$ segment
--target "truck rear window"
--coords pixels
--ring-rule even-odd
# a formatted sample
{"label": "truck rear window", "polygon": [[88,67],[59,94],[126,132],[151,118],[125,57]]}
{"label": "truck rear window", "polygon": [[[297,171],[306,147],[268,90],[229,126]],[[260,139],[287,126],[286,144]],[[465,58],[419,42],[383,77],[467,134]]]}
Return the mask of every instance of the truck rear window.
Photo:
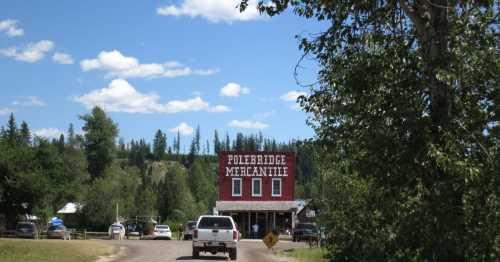
{"label": "truck rear window", "polygon": [[233,229],[233,227],[230,219],[229,218],[219,217],[203,217],[200,221],[198,225],[199,230],[200,229]]}

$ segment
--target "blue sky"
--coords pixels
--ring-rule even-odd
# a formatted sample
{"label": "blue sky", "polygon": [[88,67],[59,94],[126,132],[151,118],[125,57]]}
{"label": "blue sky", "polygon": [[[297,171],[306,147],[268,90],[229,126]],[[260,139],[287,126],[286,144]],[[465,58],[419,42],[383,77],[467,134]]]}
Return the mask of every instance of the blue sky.
{"label": "blue sky", "polygon": [[[290,139],[313,137],[314,131],[305,124],[307,115],[296,107],[294,100],[297,95],[309,91],[297,85],[293,76],[294,67],[301,55],[295,35],[319,32],[322,27],[315,22],[302,19],[291,14],[270,18],[258,15],[253,9],[241,14],[233,10],[234,0],[130,1],[62,1],[49,3],[45,1],[0,1],[0,77],[1,81],[0,120],[4,124],[12,110],[19,121],[25,120],[38,135],[52,136],[65,131],[71,122],[80,130],[82,123],[77,116],[87,113],[93,105],[101,105],[119,126],[120,136],[127,140],[145,138],[150,142],[156,129],[163,129],[171,143],[176,128],[180,128],[185,143],[191,139],[190,129],[200,125],[203,139],[212,139],[214,128],[223,134],[229,133],[232,138],[238,131],[247,134],[261,132],[282,142]],[[315,82],[316,68],[311,62],[300,72],[299,79],[305,84]]]}

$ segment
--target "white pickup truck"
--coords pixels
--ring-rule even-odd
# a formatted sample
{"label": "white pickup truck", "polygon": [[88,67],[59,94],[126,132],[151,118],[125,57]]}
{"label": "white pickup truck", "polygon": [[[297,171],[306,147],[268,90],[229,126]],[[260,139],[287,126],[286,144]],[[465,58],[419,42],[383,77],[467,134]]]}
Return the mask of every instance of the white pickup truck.
{"label": "white pickup truck", "polygon": [[215,254],[219,252],[228,253],[231,260],[236,260],[237,256],[237,249],[239,234],[236,225],[231,216],[212,216],[204,215],[199,218],[196,225],[196,228],[193,232],[193,258],[198,258],[200,252],[208,252]]}

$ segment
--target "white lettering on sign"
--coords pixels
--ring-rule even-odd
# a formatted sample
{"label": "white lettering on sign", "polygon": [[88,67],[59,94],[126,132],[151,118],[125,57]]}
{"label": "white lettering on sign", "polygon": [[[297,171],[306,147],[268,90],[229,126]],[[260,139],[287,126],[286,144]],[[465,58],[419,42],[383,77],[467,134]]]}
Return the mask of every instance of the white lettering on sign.
{"label": "white lettering on sign", "polygon": [[228,154],[227,159],[227,165],[225,168],[225,176],[236,177],[240,176],[259,177],[287,177],[288,175],[287,156],[283,154],[281,155],[261,155],[263,154],[254,155]]}

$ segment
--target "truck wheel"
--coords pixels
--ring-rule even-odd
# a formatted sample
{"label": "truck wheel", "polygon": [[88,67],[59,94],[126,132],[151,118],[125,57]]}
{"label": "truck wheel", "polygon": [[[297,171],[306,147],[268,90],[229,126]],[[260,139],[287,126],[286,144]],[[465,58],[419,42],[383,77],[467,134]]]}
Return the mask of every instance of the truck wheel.
{"label": "truck wheel", "polygon": [[199,258],[199,256],[200,250],[199,252],[198,248],[193,247],[192,254],[193,258]]}
{"label": "truck wheel", "polygon": [[229,256],[231,260],[236,260],[237,258],[237,249],[235,248],[231,249],[229,251]]}

